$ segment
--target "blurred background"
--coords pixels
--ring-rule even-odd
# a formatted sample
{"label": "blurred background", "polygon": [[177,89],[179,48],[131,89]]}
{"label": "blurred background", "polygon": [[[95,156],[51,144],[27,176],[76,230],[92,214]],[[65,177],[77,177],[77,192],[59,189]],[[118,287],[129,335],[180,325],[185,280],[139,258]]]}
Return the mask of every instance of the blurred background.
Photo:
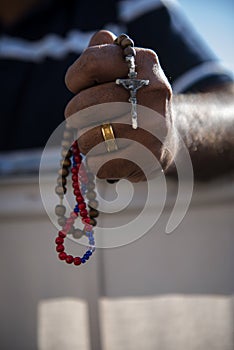
{"label": "blurred background", "polygon": [[199,0],[195,1],[183,0],[179,1],[184,11],[197,30],[201,33],[203,37],[209,45],[234,73],[234,37],[233,39],[234,27],[233,15],[234,13],[234,2],[231,0],[225,0],[221,1],[217,0],[213,0],[212,2]]}
{"label": "blurred background", "polygon": [[[0,206],[1,240],[0,271],[0,332],[1,348],[5,350],[120,350],[233,350],[234,346],[234,224],[233,220],[234,204],[234,188],[232,175],[205,184],[199,183],[195,184],[194,195],[188,212],[182,223],[171,236],[164,235],[164,229],[176,198],[177,186],[173,181],[168,181],[168,198],[163,214],[157,225],[139,240],[129,245],[113,249],[98,249],[90,262],[77,269],[58,261],[54,246],[57,230],[51,222],[42,204],[38,182],[38,167],[42,150],[37,150],[33,153],[1,154],[0,164],[3,171],[0,177]],[[234,72],[233,14],[234,4],[231,0],[196,1],[182,0],[180,2],[191,21],[220,58]],[[53,152],[48,157],[48,168],[43,177],[44,185],[53,198],[47,209],[52,216],[54,209],[54,190],[58,160]],[[142,208],[144,198],[141,194],[145,190],[140,183],[136,188],[139,198],[129,212],[124,210],[121,218],[125,223]],[[106,227],[120,220],[108,215],[101,215],[100,224]],[[158,212],[161,198],[157,196],[154,207],[147,215],[151,216]],[[104,195],[112,197],[113,186],[105,184]],[[68,242],[67,249],[74,253],[77,247]],[[78,251],[83,251],[83,247],[78,247]]]}

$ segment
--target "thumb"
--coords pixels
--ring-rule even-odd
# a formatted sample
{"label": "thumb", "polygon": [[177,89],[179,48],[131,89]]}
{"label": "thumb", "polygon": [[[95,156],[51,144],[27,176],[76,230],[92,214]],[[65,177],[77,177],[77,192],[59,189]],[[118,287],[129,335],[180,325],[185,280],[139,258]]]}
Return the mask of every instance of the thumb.
{"label": "thumb", "polygon": [[89,48],[91,46],[107,44],[112,44],[116,37],[112,32],[105,30],[100,30],[94,34],[90,40],[89,45],[88,44]]}

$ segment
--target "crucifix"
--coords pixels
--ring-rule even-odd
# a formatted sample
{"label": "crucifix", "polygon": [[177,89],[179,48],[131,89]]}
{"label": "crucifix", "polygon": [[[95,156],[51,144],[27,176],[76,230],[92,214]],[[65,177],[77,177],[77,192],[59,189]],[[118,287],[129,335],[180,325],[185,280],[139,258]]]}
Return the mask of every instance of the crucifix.
{"label": "crucifix", "polygon": [[121,85],[126,89],[130,91],[130,96],[129,101],[131,104],[132,129],[137,129],[138,125],[137,120],[137,100],[136,96],[137,92],[141,87],[145,85],[149,85],[149,80],[146,80],[136,79],[137,75],[137,73],[135,69],[135,60],[133,56],[126,56],[125,59],[128,63],[129,64],[129,68],[128,79],[116,79],[116,84]]}

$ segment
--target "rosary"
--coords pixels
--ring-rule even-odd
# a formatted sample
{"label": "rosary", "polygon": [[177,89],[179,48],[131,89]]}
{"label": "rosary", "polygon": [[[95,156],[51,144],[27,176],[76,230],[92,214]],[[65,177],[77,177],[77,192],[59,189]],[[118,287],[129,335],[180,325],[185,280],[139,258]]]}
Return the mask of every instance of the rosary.
{"label": "rosary", "polygon": [[137,101],[136,94],[138,89],[145,85],[149,85],[149,80],[144,80],[136,79],[137,75],[135,63],[135,58],[136,52],[134,48],[134,44],[132,40],[125,34],[121,34],[114,42],[115,43],[123,48],[124,50],[125,61],[128,63],[129,71],[128,75],[129,79],[117,79],[116,84],[121,85],[126,89],[130,91],[130,96],[129,101],[131,104],[131,109],[132,125],[133,129],[137,129],[138,125],[137,120]]}
{"label": "rosary", "polygon": [[[80,152],[77,140],[74,141],[74,130],[67,125],[63,135],[61,154],[62,158],[60,162],[61,167],[58,172],[57,183],[55,191],[61,201],[55,208],[55,213],[58,218],[58,223],[61,227],[55,240],[56,250],[58,254],[58,258],[68,264],[72,264],[78,266],[87,262],[93,254],[95,250],[94,227],[97,223],[96,219],[99,215],[98,206],[98,202],[96,199],[94,176],[87,168],[84,164],[84,157]],[[137,79],[137,75],[135,61],[136,52],[134,48],[134,43],[127,35],[122,34],[115,39],[114,43],[123,49],[124,58],[128,65],[129,70],[128,79],[116,79],[116,84],[121,85],[130,92],[129,102],[131,103],[131,108],[132,128],[136,130],[138,126],[137,119],[137,91],[142,87],[149,84],[149,80],[143,80]],[[66,253],[64,244],[65,238],[70,235],[75,239],[79,239],[84,235],[88,241],[86,252],[81,256],[75,256]],[[63,204],[64,197],[66,193],[67,178],[71,171],[72,185],[76,203],[73,210],[68,217],[65,218],[66,208]],[[106,146],[107,152],[117,151],[118,149],[111,124],[105,122],[101,129]],[[83,225],[83,230],[74,226],[75,222],[79,217]]]}

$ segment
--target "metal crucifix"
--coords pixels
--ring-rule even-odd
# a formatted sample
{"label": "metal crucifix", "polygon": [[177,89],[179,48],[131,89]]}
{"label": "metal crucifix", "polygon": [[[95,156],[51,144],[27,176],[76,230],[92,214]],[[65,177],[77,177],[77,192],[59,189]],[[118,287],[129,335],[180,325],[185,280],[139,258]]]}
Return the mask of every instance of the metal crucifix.
{"label": "metal crucifix", "polygon": [[137,73],[135,70],[135,62],[134,57],[126,57],[126,59],[129,63],[129,73],[128,75],[129,79],[116,79],[116,84],[121,85],[126,89],[130,91],[130,96],[129,101],[131,104],[132,129],[137,129],[138,125],[137,120],[137,100],[136,96],[137,92],[141,87],[145,85],[149,85],[149,80],[146,80],[136,79],[137,75]]}

